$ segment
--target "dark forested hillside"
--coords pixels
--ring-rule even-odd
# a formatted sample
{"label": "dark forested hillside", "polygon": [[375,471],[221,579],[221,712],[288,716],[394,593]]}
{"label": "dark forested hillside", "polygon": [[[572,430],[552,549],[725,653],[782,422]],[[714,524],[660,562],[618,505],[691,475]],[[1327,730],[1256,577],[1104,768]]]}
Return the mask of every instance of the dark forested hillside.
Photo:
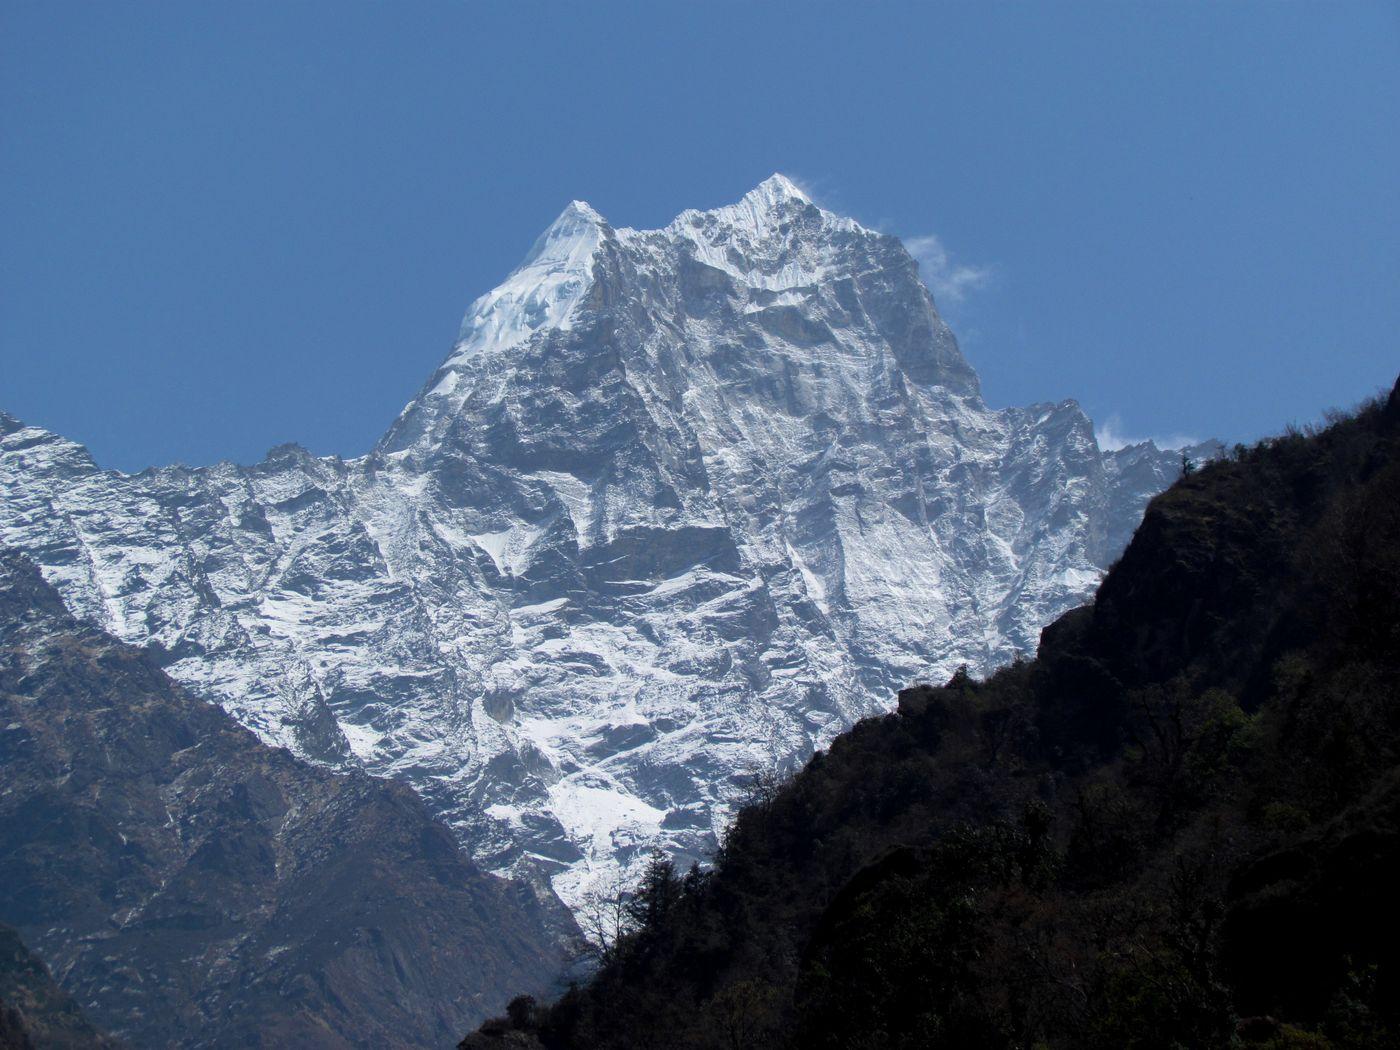
{"label": "dark forested hillside", "polygon": [[760,784],[727,835],[711,872],[676,873],[661,859],[621,911],[622,934],[605,945],[597,976],[547,1008],[522,999],[463,1043],[471,1047],[1121,1048],[1394,1046],[1400,1038],[1397,900],[1400,853],[1400,390],[1319,432],[1288,433],[1190,473],[1152,503],[1134,540],[1091,604],[1045,630],[1038,657],[977,682],[961,674],[943,686],[906,689],[895,714],[861,723],[786,783]]}
{"label": "dark forested hillside", "polygon": [[[0,922],[11,924],[93,1021],[136,1047],[423,1047],[449,1044],[493,999],[522,983],[547,984],[559,963],[553,939],[531,893],[477,870],[408,788],[360,774],[334,774],[264,745],[217,707],[187,694],[161,672],[149,656],[73,619],[25,558],[0,551]],[[0,966],[0,997],[15,1011],[13,1030],[28,1030],[35,1046],[97,1045],[23,957],[15,939],[13,966]]]}

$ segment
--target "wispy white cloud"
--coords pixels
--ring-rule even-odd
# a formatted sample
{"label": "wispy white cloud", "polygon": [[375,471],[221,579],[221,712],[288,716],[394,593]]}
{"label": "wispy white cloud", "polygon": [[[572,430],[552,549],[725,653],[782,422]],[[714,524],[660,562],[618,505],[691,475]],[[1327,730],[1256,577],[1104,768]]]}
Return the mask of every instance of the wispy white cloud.
{"label": "wispy white cloud", "polygon": [[1095,427],[1095,434],[1099,447],[1106,451],[1113,451],[1149,440],[1162,449],[1178,449],[1200,443],[1200,438],[1180,433],[1132,436],[1125,427],[1119,413],[1110,413],[1106,421]]}
{"label": "wispy white cloud", "polygon": [[968,295],[986,286],[993,276],[993,267],[968,264],[955,260],[939,237],[933,234],[904,238],[904,245],[919,264],[921,274],[927,286],[940,306],[956,306],[964,302]]}

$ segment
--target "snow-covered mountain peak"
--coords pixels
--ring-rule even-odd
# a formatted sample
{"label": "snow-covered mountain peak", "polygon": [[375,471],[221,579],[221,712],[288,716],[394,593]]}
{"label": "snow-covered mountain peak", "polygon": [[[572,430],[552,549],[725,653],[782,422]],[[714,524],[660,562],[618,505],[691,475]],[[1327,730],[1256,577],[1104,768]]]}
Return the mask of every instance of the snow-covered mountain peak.
{"label": "snow-covered mountain peak", "polygon": [[590,204],[580,200],[572,200],[556,219],[538,238],[515,274],[535,268],[562,268],[577,271],[584,269],[603,238],[608,223]]}
{"label": "snow-covered mountain peak", "polygon": [[835,227],[848,230],[858,228],[854,220],[834,214],[814,203],[811,198],[786,176],[774,174],[749,191],[734,203],[707,210],[688,209],[680,214],[667,229],[672,232],[682,232],[694,228],[729,229],[753,239],[761,239],[790,231],[793,223],[807,220],[802,225],[808,234],[823,227]]}
{"label": "snow-covered mountain peak", "polygon": [[[733,204],[706,211],[687,210],[662,230],[615,229],[585,201],[573,200],[538,238],[520,266],[499,286],[474,302],[467,312],[456,347],[379,444],[384,453],[435,450],[468,401],[505,373],[492,364],[500,354],[512,355],[536,339],[572,330],[587,302],[609,302],[616,307],[660,308],[663,303],[650,300],[694,263],[729,276],[735,297],[760,296],[766,309],[773,293],[815,294],[835,276],[871,269],[871,252],[884,256],[880,263],[899,271],[905,257],[895,241],[817,207],[789,178],[775,173]],[[944,328],[935,342],[950,348],[949,384],[975,390],[975,380]],[[609,294],[596,293],[601,248],[610,242],[614,247]],[[928,303],[929,325],[941,328]],[[661,293],[670,310],[681,304]],[[781,306],[796,309],[796,301]]]}
{"label": "snow-covered mountain peak", "polygon": [[718,210],[731,212],[746,211],[765,221],[770,222],[793,210],[813,205],[812,201],[796,184],[780,173],[775,173],[744,195],[738,203]]}
{"label": "snow-covered mountain peak", "polygon": [[624,241],[682,252],[703,265],[722,271],[750,290],[773,292],[814,287],[839,275],[867,267],[858,257],[881,242],[898,243],[864,228],[851,219],[821,209],[787,177],[775,174],[732,204],[708,210],[685,210],[665,229],[654,231],[619,230]]}
{"label": "snow-covered mountain peak", "polygon": [[1145,501],[1180,471],[1180,455],[1146,448],[1103,454],[1088,419],[1073,402],[993,411],[899,240],[823,210],[778,175],[727,207],[685,212],[662,230],[615,229],[583,202],[570,203],[503,283],[471,304],[456,347],[369,457],[345,461],[282,452],[251,468],[160,469],[133,476],[101,471],[72,443],[0,416],[0,542],[27,550],[76,611],[130,642],[155,646],[175,676],[217,700],[265,739],[319,761],[359,766],[413,783],[491,868],[549,876],[557,893],[576,906],[593,880],[644,862],[651,845],[703,856],[748,772],[805,755],[914,680],[943,678],[962,662],[982,671],[1034,647],[1041,626],[1088,595],[1137,522]]}
{"label": "snow-covered mountain peak", "polygon": [[735,203],[706,210],[688,209],[680,213],[664,231],[623,231],[628,234],[643,236],[659,232],[682,235],[694,228],[720,228],[734,230],[754,238],[761,238],[779,231],[784,223],[809,209],[831,218],[838,218],[819,209],[799,187],[785,176],[775,173],[746,193]]}
{"label": "snow-covered mountain peak", "polygon": [[571,200],[553,223],[539,236],[521,264],[501,284],[472,303],[464,317],[455,348],[429,380],[417,398],[409,403],[378,445],[381,452],[401,452],[412,446],[433,445],[473,388],[463,375],[478,370],[497,355],[529,342],[537,333],[570,330],[575,314],[593,286],[595,261],[602,244],[616,236],[605,219],[585,201]]}
{"label": "snow-covered mountain peak", "polygon": [[592,279],[595,254],[611,231],[605,219],[584,201],[573,200],[538,238],[522,263],[502,284],[474,302],[464,317],[458,344],[450,360],[511,346],[543,328],[569,328],[572,312]]}

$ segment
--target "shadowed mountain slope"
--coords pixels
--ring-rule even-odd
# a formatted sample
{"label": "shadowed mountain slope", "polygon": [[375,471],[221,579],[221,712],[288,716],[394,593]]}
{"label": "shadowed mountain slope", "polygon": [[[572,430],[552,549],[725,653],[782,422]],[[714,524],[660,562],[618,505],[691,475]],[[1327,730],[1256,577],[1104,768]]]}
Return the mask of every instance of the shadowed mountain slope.
{"label": "shadowed mountain slope", "polygon": [[332,774],[265,745],[216,706],[187,695],[144,654],[71,617],[56,594],[21,555],[0,552],[0,895],[0,920],[14,926],[96,1023],[138,1046],[428,1047],[447,1043],[507,989],[546,985],[559,963],[550,922],[529,891],[478,871],[409,789],[360,774]]}

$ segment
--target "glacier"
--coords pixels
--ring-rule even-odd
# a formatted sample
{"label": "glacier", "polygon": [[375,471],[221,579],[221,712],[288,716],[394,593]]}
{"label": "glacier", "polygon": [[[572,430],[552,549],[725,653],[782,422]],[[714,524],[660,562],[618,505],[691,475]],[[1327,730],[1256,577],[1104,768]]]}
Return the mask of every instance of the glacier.
{"label": "glacier", "polygon": [[778,174],[729,207],[683,213],[662,230],[615,228],[584,202],[571,203],[505,282],[469,307],[456,347],[369,454],[348,460],[281,445],[255,466],[161,467],[130,474],[101,469],[82,446],[0,413],[0,543],[26,552],[77,615],[153,652],[176,680],[220,705],[267,742],[329,767],[356,767],[413,785],[480,863],[580,907],[590,890],[632,871],[658,846],[684,861],[706,856],[750,778],[798,762],[860,718],[889,709],[899,687],[947,677],[960,664],[980,673],[1035,649],[1041,627],[1088,597],[1137,524],[1147,501],[1179,473],[1181,454],[1145,443],[1106,453],[1074,401],[993,410],[900,240],[823,209]]}

